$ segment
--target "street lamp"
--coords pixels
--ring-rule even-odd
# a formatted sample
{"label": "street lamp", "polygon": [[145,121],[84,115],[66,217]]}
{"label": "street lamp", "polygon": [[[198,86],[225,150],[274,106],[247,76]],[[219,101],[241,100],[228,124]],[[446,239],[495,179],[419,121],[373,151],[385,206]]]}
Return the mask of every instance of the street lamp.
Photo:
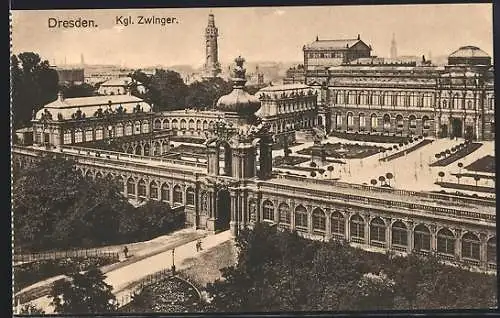
{"label": "street lamp", "polygon": [[175,275],[175,269],[176,271],[175,262],[175,249],[172,249],[172,267],[171,265],[172,274]]}

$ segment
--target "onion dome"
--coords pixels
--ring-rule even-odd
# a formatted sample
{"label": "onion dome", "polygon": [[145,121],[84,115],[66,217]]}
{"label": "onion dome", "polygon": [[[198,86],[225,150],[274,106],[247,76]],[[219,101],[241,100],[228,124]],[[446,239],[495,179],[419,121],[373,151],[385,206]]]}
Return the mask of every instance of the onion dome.
{"label": "onion dome", "polygon": [[232,80],[233,84],[233,91],[227,95],[220,97],[216,105],[216,109],[223,112],[236,113],[239,115],[249,115],[253,114],[260,109],[260,100],[255,96],[248,93],[243,89],[246,82],[245,74],[247,70],[242,66],[245,61],[240,55],[239,57],[235,59],[236,65],[233,72],[233,76]]}

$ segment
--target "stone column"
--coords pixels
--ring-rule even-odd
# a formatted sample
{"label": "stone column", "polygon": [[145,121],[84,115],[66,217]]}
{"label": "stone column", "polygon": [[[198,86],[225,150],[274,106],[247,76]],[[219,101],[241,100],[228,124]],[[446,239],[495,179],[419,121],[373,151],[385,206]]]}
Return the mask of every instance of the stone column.
{"label": "stone column", "polygon": [[280,215],[279,214],[279,205],[275,204],[277,203],[277,200],[273,200],[274,202],[273,201],[274,211],[274,222],[278,224],[279,222]]}
{"label": "stone column", "polygon": [[240,206],[241,216],[240,220],[241,228],[246,228],[249,221],[248,214],[248,206],[246,198],[246,194],[243,192],[241,193],[240,194]]}
{"label": "stone column", "polygon": [[408,222],[407,238],[408,242],[408,253],[409,253],[413,252],[414,248],[414,237],[413,222]]}
{"label": "stone column", "polygon": [[386,250],[390,250],[392,246],[392,235],[391,218],[390,220],[389,218],[385,220],[386,224],[385,237],[386,243],[386,247],[385,245]]}
{"label": "stone column", "polygon": [[331,213],[330,209],[327,209],[325,212],[326,220],[325,224],[326,228],[325,235],[326,240],[328,241],[330,240],[332,236],[331,227]]}
{"label": "stone column", "polygon": [[347,210],[346,210],[344,223],[345,223],[345,231],[344,237],[347,242],[350,242],[350,218],[351,212]]}
{"label": "stone column", "polygon": [[461,260],[462,258],[461,247],[462,249],[461,234],[461,229],[456,229],[455,234],[455,257],[457,260]]}
{"label": "stone column", "polygon": [[371,220],[370,215],[365,215],[365,234],[365,244],[370,245],[370,226]]}
{"label": "stone column", "polygon": [[236,200],[237,200],[236,194],[234,191],[230,191],[230,200],[231,212],[230,227],[230,231],[232,236],[237,236],[238,232],[237,228],[238,224],[236,214],[237,204]]}
{"label": "stone column", "polygon": [[215,232],[215,225],[216,205],[216,196],[213,190],[209,191],[207,191],[207,200],[208,210],[207,229],[208,231]]}
{"label": "stone column", "polygon": [[487,235],[480,233],[479,237],[480,241],[480,266],[485,270],[489,269],[488,268],[487,249]]}

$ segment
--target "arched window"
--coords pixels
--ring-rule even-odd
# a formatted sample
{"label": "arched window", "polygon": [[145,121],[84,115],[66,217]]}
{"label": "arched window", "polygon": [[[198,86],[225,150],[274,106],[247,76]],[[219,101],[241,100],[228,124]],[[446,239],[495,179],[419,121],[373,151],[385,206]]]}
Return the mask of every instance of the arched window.
{"label": "arched window", "polygon": [[308,225],[308,216],[306,208],[301,205],[300,205],[296,207],[295,212],[295,226],[299,228],[303,228],[307,229]]}
{"label": "arched window", "polygon": [[97,172],[95,178],[97,179],[101,179],[102,178],[102,174],[99,172]]}
{"label": "arched window", "polygon": [[364,242],[365,232],[365,223],[362,217],[356,214],[351,217],[350,226],[350,230],[351,240],[354,242],[358,243],[362,243]]}
{"label": "arched window", "polygon": [[352,112],[348,112],[347,115],[347,125],[349,130],[352,129],[353,125],[354,125],[353,118],[353,114]]}
{"label": "arched window", "polygon": [[377,129],[378,127],[378,119],[376,114],[372,114],[371,117],[371,128],[373,129]]}
{"label": "arched window", "polygon": [[417,126],[417,121],[415,116],[414,115],[410,115],[409,118],[409,128],[415,129]]}
{"label": "arched window", "polygon": [[189,187],[188,187],[186,191],[186,203],[187,205],[194,206],[195,204],[195,192],[193,188]]}
{"label": "arched window", "polygon": [[331,215],[330,221],[331,225],[331,233],[334,235],[339,235],[344,236],[345,234],[345,221],[344,217],[340,212],[336,211],[333,211]]}
{"label": "arched window", "polygon": [[170,191],[169,187],[167,183],[163,183],[161,187],[161,201],[165,202],[169,202],[170,200]]}
{"label": "arched window", "polygon": [[177,119],[173,119],[175,120],[172,120],[172,129],[178,129],[178,123]]}
{"label": "arched window", "polygon": [[419,251],[421,250],[426,251],[430,251],[431,249],[431,235],[429,230],[425,225],[421,224],[417,226],[416,226],[414,230],[414,246],[415,250]]}
{"label": "arched window", "polygon": [[125,135],[127,136],[132,135],[132,123],[128,122],[125,127]]}
{"label": "arched window", "polygon": [[406,226],[403,222],[399,221],[397,221],[393,223],[392,228],[392,244],[396,245],[405,246],[405,248],[408,244],[408,232]]}
{"label": "arched window", "polygon": [[64,131],[63,139],[63,143],[66,144],[70,144],[72,143],[71,132],[70,130],[65,130],[67,131]]}
{"label": "arched window", "polygon": [[117,176],[116,178],[117,186],[120,192],[123,193],[124,191],[124,182],[122,177],[121,176]]}
{"label": "arched window", "polygon": [[319,231],[323,232],[326,231],[326,216],[323,210],[319,208],[315,208],[317,209],[314,209],[312,215],[313,231]]}
{"label": "arched window", "polygon": [[424,116],[423,115],[422,120],[423,129],[430,129],[430,121],[428,116]]}
{"label": "arched window", "polygon": [[142,198],[145,198],[146,196],[146,183],[142,178],[138,183],[138,196]]}
{"label": "arched window", "polygon": [[497,255],[496,241],[496,237],[493,237],[489,239],[487,243],[487,259],[489,263],[495,263],[496,265],[497,259]]}
{"label": "arched window", "polygon": [[75,131],[75,143],[78,143],[83,142],[83,134],[82,130],[78,129],[76,130]]}
{"label": "arched window", "polygon": [[467,109],[471,110],[472,108],[473,110],[473,104],[471,100],[468,100],[467,103]]}
{"label": "arched window", "polygon": [[452,255],[454,255],[455,247],[455,238],[453,234],[449,229],[443,228],[437,234],[437,251],[441,253]]}
{"label": "arched window", "polygon": [[144,144],[143,149],[144,156],[150,156],[150,149],[149,144],[145,143],[147,144]]}
{"label": "arched window", "polygon": [[201,120],[197,120],[196,123],[196,130],[201,130]]}
{"label": "arched window", "polygon": [[266,221],[274,221],[274,206],[272,202],[268,200],[266,200],[263,204],[263,220]]}
{"label": "arched window", "polygon": [[153,156],[160,156],[161,154],[161,147],[159,142],[155,142],[154,144],[153,151]]}
{"label": "arched window", "polygon": [[182,204],[183,202],[183,195],[181,186],[177,185],[173,187],[173,201],[175,205],[175,203]]}
{"label": "arched window", "polygon": [[95,133],[95,140],[102,140],[103,138],[103,129],[101,127],[97,127],[99,128],[96,128]]}
{"label": "arched window", "polygon": [[389,130],[391,128],[390,115],[386,114],[383,117],[383,129],[385,130]]}
{"label": "arched window", "polygon": [[291,219],[290,208],[286,203],[282,203],[279,207],[279,223],[288,224],[292,223],[291,222]]}
{"label": "arched window", "polygon": [[149,133],[150,128],[149,130],[149,128],[150,124],[149,126],[149,121],[145,120],[142,123],[142,133]]}
{"label": "arched window", "polygon": [[188,123],[188,127],[190,130],[194,130],[195,126],[195,121],[192,119],[190,119]]}
{"label": "arched window", "polygon": [[186,121],[185,119],[181,119],[180,124],[180,129],[182,129],[182,130],[186,129]]}
{"label": "arched window", "polygon": [[366,122],[365,115],[364,113],[360,113],[359,116],[359,126],[360,130],[364,130],[366,126]]}
{"label": "arched window", "polygon": [[398,130],[403,130],[404,123],[403,118],[403,116],[401,115],[397,115],[396,118],[396,125]]}
{"label": "arched window", "polygon": [[471,233],[467,233],[463,235],[462,240],[462,257],[476,260],[480,260],[480,242],[479,238],[475,235]]}
{"label": "arched window", "polygon": [[208,123],[205,119],[203,122],[203,130],[208,130]]}
{"label": "arched window", "polygon": [[155,119],[154,124],[154,129],[156,130],[160,130],[162,128],[162,124],[160,119]]}
{"label": "arched window", "polygon": [[370,228],[370,239],[371,243],[374,242],[385,243],[386,239],[385,237],[386,231],[386,226],[383,220],[382,219],[377,217],[371,221]]}
{"label": "arched window", "polygon": [[157,186],[156,182],[152,181],[150,184],[150,195],[149,197],[154,200],[157,200],[158,198],[158,184]]}
{"label": "arched window", "polygon": [[91,128],[87,128],[89,129],[85,130],[85,139],[86,143],[88,141],[92,141],[93,139],[93,130]]}
{"label": "arched window", "polygon": [[116,137],[120,137],[123,136],[124,132],[123,124],[119,123],[116,126],[115,135]]}
{"label": "arched window", "polygon": [[442,107],[443,109],[447,109],[447,100],[443,100],[442,103]]}
{"label": "arched window", "polygon": [[336,113],[336,123],[337,127],[340,127],[342,124],[342,114],[340,113]]}
{"label": "arched window", "polygon": [[163,128],[165,129],[169,129],[171,128],[170,121],[167,119],[163,121]]}
{"label": "arched window", "polygon": [[135,180],[133,178],[129,178],[127,181],[127,194],[130,196],[135,196],[136,192],[136,187]]}
{"label": "arched window", "polygon": [[136,121],[134,124],[134,134],[140,134],[141,132],[141,123],[140,121]]}

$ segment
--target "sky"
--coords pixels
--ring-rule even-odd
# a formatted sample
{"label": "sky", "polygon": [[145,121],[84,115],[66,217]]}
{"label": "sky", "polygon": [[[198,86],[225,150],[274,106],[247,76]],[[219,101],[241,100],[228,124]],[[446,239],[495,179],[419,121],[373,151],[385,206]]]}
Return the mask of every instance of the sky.
{"label": "sky", "polygon": [[[89,10],[12,11],[12,53],[16,54],[27,51],[39,53],[42,58],[59,65],[65,60],[69,64],[79,64],[82,53],[86,64],[111,64],[135,67],[158,65],[191,65],[197,68],[203,64],[205,56],[204,32],[210,11],[215,17],[215,23],[219,30],[219,60],[223,63],[231,63],[236,56],[241,55],[248,61],[299,62],[303,60],[302,46],[313,41],[317,36],[321,39],[333,39],[356,38],[359,33],[361,39],[372,46],[374,56],[389,57],[392,35],[396,38],[398,55],[427,55],[437,56],[448,55],[463,45],[476,45],[493,57],[493,16],[491,4],[444,4],[439,5],[313,6],[308,7],[222,8]],[[137,25],[121,26],[116,24],[116,16],[131,16],[134,20],[141,16],[174,17],[180,22],[164,26],[158,25]],[[94,20],[98,27],[65,29],[48,27],[48,19],[74,19],[78,18]]]}

